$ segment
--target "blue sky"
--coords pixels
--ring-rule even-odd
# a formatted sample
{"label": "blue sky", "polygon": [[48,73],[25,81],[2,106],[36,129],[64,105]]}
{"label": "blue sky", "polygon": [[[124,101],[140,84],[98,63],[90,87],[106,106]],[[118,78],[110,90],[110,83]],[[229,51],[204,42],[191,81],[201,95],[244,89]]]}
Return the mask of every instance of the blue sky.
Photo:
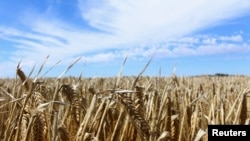
{"label": "blue sky", "polygon": [[145,72],[145,75],[158,76],[160,68],[162,75],[171,76],[176,65],[176,75],[183,76],[222,73],[250,75],[250,0],[189,0],[185,1],[179,0],[122,0],[118,1],[114,0],[27,0],[0,0],[0,78],[7,77],[15,77],[15,72],[17,64],[21,61],[21,68],[28,74],[35,65],[34,76],[36,74],[47,56],[49,56],[42,73],[46,72],[51,67],[59,61],[62,61],[54,67],[46,76],[58,76],[71,64],[79,57],[82,57],[68,73],[64,75],[78,76],[82,73],[85,77],[113,76],[117,75],[126,56],[129,56],[123,71],[123,75],[137,75],[143,68],[153,55],[152,61]]}

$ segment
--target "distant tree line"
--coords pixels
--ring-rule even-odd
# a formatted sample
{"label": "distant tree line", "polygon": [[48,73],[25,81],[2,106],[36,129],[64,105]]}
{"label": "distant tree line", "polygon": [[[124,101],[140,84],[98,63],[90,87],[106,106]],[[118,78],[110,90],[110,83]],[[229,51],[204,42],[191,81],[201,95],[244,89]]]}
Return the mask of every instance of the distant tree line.
{"label": "distant tree line", "polygon": [[214,76],[225,77],[229,76],[229,74],[221,73],[215,73]]}
{"label": "distant tree line", "polygon": [[232,74],[220,73],[216,73],[214,74],[208,74],[200,75],[190,76],[193,77],[201,77],[205,76],[214,77],[223,77],[236,76],[245,76],[243,75],[236,75]]}

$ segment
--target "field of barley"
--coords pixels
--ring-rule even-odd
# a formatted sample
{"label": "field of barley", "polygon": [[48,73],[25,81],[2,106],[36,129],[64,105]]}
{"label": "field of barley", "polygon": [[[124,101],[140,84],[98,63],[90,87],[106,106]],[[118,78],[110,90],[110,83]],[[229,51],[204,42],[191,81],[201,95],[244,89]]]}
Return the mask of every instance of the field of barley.
{"label": "field of barley", "polygon": [[0,79],[0,140],[3,141],[145,141],[207,141],[207,124],[250,124],[250,77],[244,76],[209,76],[185,77],[179,77],[175,75],[168,77],[153,77],[143,76],[141,72],[138,76],[124,76],[120,75],[116,77],[106,78],[97,77],[87,78],[81,76],[77,77],[59,77],[55,78],[37,77],[29,77],[18,65],[16,79]]}

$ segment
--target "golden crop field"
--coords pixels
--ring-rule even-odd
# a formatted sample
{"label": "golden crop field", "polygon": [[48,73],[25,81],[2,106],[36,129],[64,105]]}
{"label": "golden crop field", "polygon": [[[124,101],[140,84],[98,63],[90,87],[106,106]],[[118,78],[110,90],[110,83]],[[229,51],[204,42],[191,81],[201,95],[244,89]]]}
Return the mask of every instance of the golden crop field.
{"label": "golden crop field", "polygon": [[35,77],[33,78],[28,78],[19,66],[17,69],[17,79],[0,79],[0,140],[5,141],[145,141],[207,141],[207,124],[250,124],[250,107],[249,103],[250,83],[250,78],[245,76],[229,76],[225,77],[213,76],[187,77],[179,77],[174,75],[170,77],[149,77],[140,75],[127,77],[125,76],[120,76],[109,78],[94,78],[72,77],[44,78]]}

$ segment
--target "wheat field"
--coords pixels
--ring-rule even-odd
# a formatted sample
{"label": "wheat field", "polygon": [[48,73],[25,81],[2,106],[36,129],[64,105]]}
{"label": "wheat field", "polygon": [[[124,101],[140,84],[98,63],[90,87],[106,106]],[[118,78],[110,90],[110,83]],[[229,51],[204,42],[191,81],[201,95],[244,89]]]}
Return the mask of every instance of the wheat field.
{"label": "wheat field", "polygon": [[207,125],[218,124],[250,124],[250,78],[246,76],[228,76],[224,77],[216,76],[180,77],[174,75],[170,77],[150,77],[141,75],[141,73],[137,76],[124,76],[120,75],[116,77],[104,78],[99,77],[85,78],[80,75],[79,77],[59,77],[55,78],[37,77],[30,77],[17,65],[17,79],[0,79],[0,140],[3,141],[201,141],[207,141]]}

